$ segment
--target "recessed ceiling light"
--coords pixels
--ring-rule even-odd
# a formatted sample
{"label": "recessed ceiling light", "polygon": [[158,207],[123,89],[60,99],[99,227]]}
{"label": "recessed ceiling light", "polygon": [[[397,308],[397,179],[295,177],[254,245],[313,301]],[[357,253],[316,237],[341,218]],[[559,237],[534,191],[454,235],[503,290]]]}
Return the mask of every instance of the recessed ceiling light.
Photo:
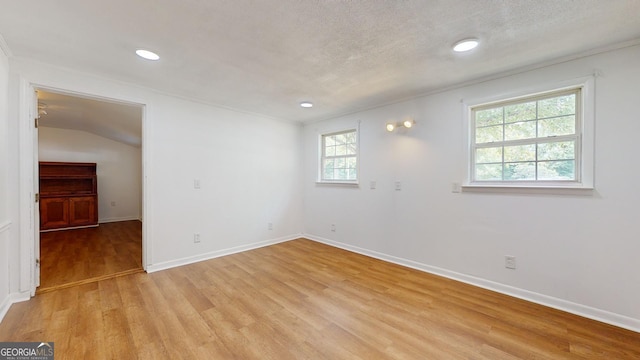
{"label": "recessed ceiling light", "polygon": [[136,54],[141,57],[145,59],[154,61],[159,60],[160,56],[155,53],[148,50],[141,49],[137,49],[139,50],[136,50]]}
{"label": "recessed ceiling light", "polygon": [[311,102],[305,101],[306,102],[302,102],[301,101],[300,106],[305,108],[309,108],[313,107],[313,104]]}
{"label": "recessed ceiling light", "polygon": [[463,52],[471,50],[477,47],[479,43],[478,39],[471,38],[469,39],[465,39],[458,42],[454,45],[453,50],[456,52]]}

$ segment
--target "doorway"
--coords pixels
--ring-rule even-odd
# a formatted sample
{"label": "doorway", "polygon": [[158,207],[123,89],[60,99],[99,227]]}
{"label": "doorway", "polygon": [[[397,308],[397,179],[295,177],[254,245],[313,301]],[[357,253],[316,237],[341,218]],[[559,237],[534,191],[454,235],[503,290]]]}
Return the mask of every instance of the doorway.
{"label": "doorway", "polygon": [[[37,92],[38,124],[35,156],[37,162],[49,162],[70,164],[89,163],[95,164],[97,183],[95,208],[97,225],[79,226],[72,224],[43,229],[36,240],[36,247],[39,251],[40,267],[40,287],[36,290],[39,293],[141,271],[143,267],[142,258],[142,132],[143,106],[39,88]],[[41,193],[41,204],[45,197],[55,195]]]}

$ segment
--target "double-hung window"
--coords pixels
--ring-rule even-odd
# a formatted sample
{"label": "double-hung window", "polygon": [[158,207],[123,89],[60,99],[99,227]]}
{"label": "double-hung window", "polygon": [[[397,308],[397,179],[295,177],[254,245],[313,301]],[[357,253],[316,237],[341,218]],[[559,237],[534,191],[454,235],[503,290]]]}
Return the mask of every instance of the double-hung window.
{"label": "double-hung window", "polygon": [[321,145],[320,174],[319,178],[320,182],[347,183],[357,183],[358,141],[357,131],[354,129],[338,132],[325,134],[321,135]]}
{"label": "double-hung window", "polygon": [[582,103],[583,99],[581,87],[577,87],[504,101],[470,107],[470,185],[521,186],[575,186],[581,183],[582,177],[581,167],[582,161]]}

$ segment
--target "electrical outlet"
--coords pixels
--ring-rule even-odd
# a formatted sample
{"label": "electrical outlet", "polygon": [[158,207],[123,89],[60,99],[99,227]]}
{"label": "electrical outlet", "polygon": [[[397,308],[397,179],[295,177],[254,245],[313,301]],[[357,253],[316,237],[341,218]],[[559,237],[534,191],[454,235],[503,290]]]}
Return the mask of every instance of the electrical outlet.
{"label": "electrical outlet", "polygon": [[336,231],[336,227],[335,224],[331,224],[331,231],[334,232]]}
{"label": "electrical outlet", "polygon": [[199,243],[201,242],[200,235],[199,233],[194,233],[193,242],[195,243]]}
{"label": "electrical outlet", "polygon": [[505,256],[505,267],[509,269],[516,269],[516,257],[514,256]]}
{"label": "electrical outlet", "polygon": [[402,189],[402,185],[400,181],[396,181],[395,184],[395,190],[397,191],[401,191]]}
{"label": "electrical outlet", "polygon": [[273,223],[269,222],[268,225],[268,230],[273,230]]}
{"label": "electrical outlet", "polygon": [[375,180],[371,180],[373,181],[370,181],[370,189],[376,189],[377,184]]}
{"label": "electrical outlet", "polygon": [[452,184],[452,193],[460,193],[461,191],[461,187],[460,183],[454,182]]}

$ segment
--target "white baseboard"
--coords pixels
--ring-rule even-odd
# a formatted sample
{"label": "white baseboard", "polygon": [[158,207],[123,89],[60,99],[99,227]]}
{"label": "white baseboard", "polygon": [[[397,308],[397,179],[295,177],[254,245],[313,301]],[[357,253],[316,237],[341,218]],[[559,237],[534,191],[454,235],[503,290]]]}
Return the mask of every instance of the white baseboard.
{"label": "white baseboard", "polygon": [[108,223],[125,221],[129,221],[136,220],[141,221],[140,217],[136,216],[132,216],[128,217],[123,217],[109,218],[99,219],[98,223]]}
{"label": "white baseboard", "polygon": [[148,265],[146,271],[149,273],[185,265],[233,254],[272,245],[300,238],[302,234],[295,234],[279,238],[262,241],[240,246],[215,251],[184,258]]}
{"label": "white baseboard", "polygon": [[580,316],[591,319],[637,332],[640,332],[640,319],[633,318],[588,306],[518,288],[484,279],[409,260],[366,249],[308,234],[304,234],[302,237],[332,246],[400,265],[451,279],[511,296],[560,310]]}
{"label": "white baseboard", "polygon": [[0,304],[0,323],[9,310],[12,304],[29,300],[31,297],[29,292],[25,292],[23,293],[19,293],[9,294]]}

